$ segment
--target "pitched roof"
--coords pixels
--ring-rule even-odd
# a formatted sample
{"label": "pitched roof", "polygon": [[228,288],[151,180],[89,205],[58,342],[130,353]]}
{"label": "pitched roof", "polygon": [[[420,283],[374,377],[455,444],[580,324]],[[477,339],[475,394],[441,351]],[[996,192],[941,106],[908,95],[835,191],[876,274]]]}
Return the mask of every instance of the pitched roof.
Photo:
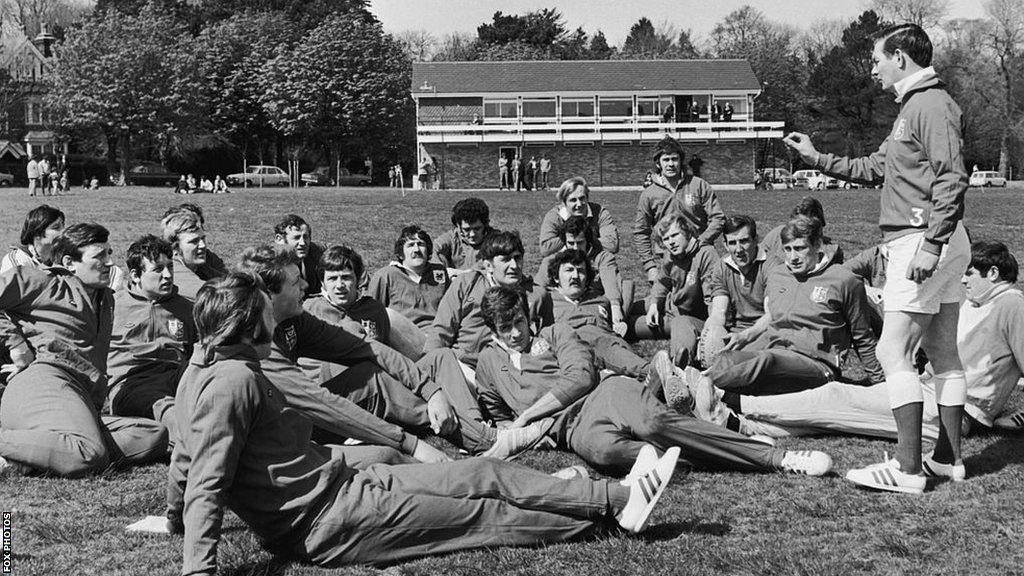
{"label": "pitched roof", "polygon": [[613,60],[591,61],[480,61],[458,62],[413,62],[412,94],[449,93],[589,92],[612,91],[660,91],[673,92],[723,90],[759,91],[761,87],[748,61],[741,60],[716,59],[712,60]]}

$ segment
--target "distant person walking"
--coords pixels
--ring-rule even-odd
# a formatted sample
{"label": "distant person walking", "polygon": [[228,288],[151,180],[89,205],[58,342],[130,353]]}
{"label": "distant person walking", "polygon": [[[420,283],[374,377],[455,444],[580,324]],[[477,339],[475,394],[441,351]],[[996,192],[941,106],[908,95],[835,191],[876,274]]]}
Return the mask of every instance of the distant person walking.
{"label": "distant person walking", "polygon": [[551,171],[552,163],[545,152],[542,156],[539,162],[539,166],[543,190],[549,190],[549,175]]}
{"label": "distant person walking", "polygon": [[28,162],[26,170],[30,197],[36,196],[36,191],[40,181],[40,173],[38,159],[37,155],[33,155]]}
{"label": "distant person walking", "polygon": [[50,164],[44,155],[38,162],[39,181],[42,195],[50,195]]}
{"label": "distant person walking", "polygon": [[400,163],[396,163],[394,167],[395,177],[397,187],[404,189],[404,180],[403,171],[402,167]]}

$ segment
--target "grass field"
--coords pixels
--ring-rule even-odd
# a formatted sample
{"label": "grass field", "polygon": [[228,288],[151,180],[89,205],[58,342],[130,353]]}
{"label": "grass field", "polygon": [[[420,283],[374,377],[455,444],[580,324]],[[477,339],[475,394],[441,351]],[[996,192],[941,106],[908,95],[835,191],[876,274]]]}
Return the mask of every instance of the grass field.
{"label": "grass field", "polygon": [[[840,477],[848,468],[876,461],[892,446],[886,442],[853,438],[786,439],[780,446],[822,449],[833,455],[838,473],[820,480],[794,476],[697,472],[674,482],[643,538],[605,537],[589,541],[541,548],[476,551],[407,563],[386,569],[387,574],[795,574],[1024,574],[1024,445],[1022,437],[991,435],[967,439],[964,451],[970,478],[965,484],[940,486],[923,496],[909,497],[856,491]],[[205,208],[211,248],[230,261],[245,245],[272,240],[273,223],[287,212],[299,213],[311,224],[316,242],[346,243],[360,250],[372,270],[388,262],[397,229],[407,223],[419,222],[436,235],[448,227],[449,208],[467,193],[447,192],[411,193],[405,197],[389,189],[247,191],[223,196],[176,196],[168,191],[136,188],[110,188],[47,199],[29,198],[23,190],[0,190],[0,244],[15,244],[24,214],[42,200],[62,208],[71,222],[97,221],[111,229],[116,261],[120,261],[129,242],[144,232],[157,232],[157,219],[167,207],[188,199]],[[166,465],[159,465],[75,481],[46,478],[0,478],[0,511],[13,511],[14,574],[162,575],[180,572],[181,538],[127,535],[123,526],[143,516],[163,512]],[[361,567],[331,571],[272,559],[236,517],[229,515],[219,555],[223,575],[373,574],[379,571]],[[967,220],[975,237],[1005,240],[1016,254],[1024,256],[1024,189],[969,192]],[[852,255],[881,238],[876,226],[878,191],[820,192],[829,220],[826,231]],[[520,230],[527,248],[527,268],[530,273],[539,261],[535,249],[541,215],[554,204],[551,193],[532,192],[517,194],[485,192],[495,227]],[[782,221],[803,192],[720,191],[719,196],[726,211],[751,213],[766,229]],[[618,259],[626,275],[641,277],[629,233],[638,190],[596,192],[593,199],[608,207],[617,220],[624,247]],[[579,461],[566,454],[540,453],[525,456],[521,461],[548,472]]]}

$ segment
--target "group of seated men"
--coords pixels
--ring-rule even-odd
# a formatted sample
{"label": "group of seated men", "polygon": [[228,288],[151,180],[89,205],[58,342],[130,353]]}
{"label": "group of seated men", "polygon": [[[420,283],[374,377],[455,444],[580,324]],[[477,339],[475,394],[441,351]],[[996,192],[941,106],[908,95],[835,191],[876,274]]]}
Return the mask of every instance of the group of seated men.
{"label": "group of seated men", "polygon": [[[207,246],[204,213],[192,203],[170,208],[160,221],[160,235],[145,235],[129,245],[123,269],[113,264],[107,230],[98,224],[65,225],[65,214],[47,205],[30,211],[18,246],[0,261],[0,343],[5,351],[7,384],[0,399],[0,470],[78,476],[171,456],[167,514],[170,530],[184,533],[185,574],[213,572],[224,506],[228,506],[276,550],[325,566],[385,562],[472,547],[555,541],[578,537],[607,522],[639,533],[681,459],[687,468],[824,475],[833,465],[824,452],[775,448],[773,437],[831,431],[893,438],[895,428],[875,354],[877,290],[884,279],[884,253],[872,249],[844,264],[842,249],[821,232],[826,222],[820,202],[807,197],[794,210],[792,220],[759,238],[756,221],[744,215],[725,216],[708,183],[684,172],[679,144],[666,138],[654,157],[658,174],[640,196],[632,236],[651,287],[645,300],[633,300],[634,282],[622,278],[616,260],[620,238],[612,214],[591,200],[583,179],[566,180],[540,230],[541,267],[532,278],[523,269],[525,249],[518,233],[493,229],[486,203],[471,197],[453,207],[451,230],[434,239],[418,225],[403,227],[394,243],[394,260],[371,274],[352,247],[315,245],[307,221],[290,214],[273,229],[273,242],[245,249],[231,269]],[[1024,428],[1024,416],[1002,414],[1024,365],[1024,294],[1014,288],[1018,263],[1001,242],[976,242],[963,280],[968,290],[958,332],[968,383],[970,426]],[[623,480],[594,480],[579,466],[548,475],[501,461],[543,446],[575,453],[597,471]],[[644,358],[631,344],[642,339],[669,339],[669,349]],[[421,438],[437,434],[473,458],[457,460]],[[727,252],[722,258],[712,246],[721,234]],[[860,358],[860,372],[847,365],[851,350]]]}

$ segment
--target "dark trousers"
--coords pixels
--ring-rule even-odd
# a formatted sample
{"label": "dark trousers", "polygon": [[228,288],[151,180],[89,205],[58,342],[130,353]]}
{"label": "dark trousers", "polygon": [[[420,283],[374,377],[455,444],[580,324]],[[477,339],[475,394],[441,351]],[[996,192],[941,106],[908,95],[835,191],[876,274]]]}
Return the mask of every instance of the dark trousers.
{"label": "dark trousers", "polygon": [[715,386],[729,391],[749,395],[762,395],[790,393],[817,387],[837,378],[838,374],[826,363],[795,351],[782,348],[772,348],[756,351],[726,351],[721,353],[711,368],[709,375]]}

